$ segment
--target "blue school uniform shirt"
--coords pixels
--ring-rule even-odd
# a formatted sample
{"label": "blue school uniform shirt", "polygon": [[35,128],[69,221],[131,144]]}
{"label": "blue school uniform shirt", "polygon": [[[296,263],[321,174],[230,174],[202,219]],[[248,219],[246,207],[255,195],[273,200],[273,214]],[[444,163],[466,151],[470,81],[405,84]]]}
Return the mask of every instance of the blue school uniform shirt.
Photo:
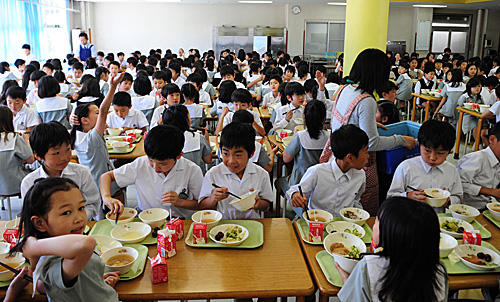
{"label": "blue school uniform shirt", "polygon": [[458,102],[459,97],[465,92],[466,86],[464,83],[460,82],[457,87],[452,87],[450,83],[445,83],[442,89],[441,94],[442,97],[448,98],[440,110],[439,113],[445,116],[450,117],[455,119],[458,118],[458,112],[456,109]]}
{"label": "blue school uniform shirt", "polygon": [[184,133],[185,141],[183,149],[183,157],[193,162],[201,168],[203,175],[206,173],[205,163],[202,158],[212,153],[212,149],[209,144],[205,137],[195,132],[185,131]]}
{"label": "blue school uniform shirt", "polygon": [[[26,160],[32,155],[32,151],[22,136],[22,135],[11,133],[6,134],[5,132],[0,134],[0,195],[10,195],[20,193],[20,185],[24,177],[29,174],[29,171],[23,169],[22,166],[21,160]],[[8,140],[4,141],[7,135]]]}
{"label": "blue school uniform shirt", "polygon": [[72,111],[72,106],[69,100],[58,96],[53,97],[49,97],[40,99],[35,105],[35,113],[40,120],[44,123],[52,121],[57,121],[64,125],[67,129],[71,129],[68,119],[68,115],[70,115]]}
{"label": "blue school uniform shirt", "polygon": [[195,128],[199,128],[201,124],[201,123],[206,117],[205,110],[203,106],[199,104],[192,104],[188,105],[185,105],[189,112],[190,117],[191,121],[191,127]]}
{"label": "blue school uniform shirt", "polygon": [[[478,125],[478,118],[472,115],[468,114],[464,114],[463,118],[462,129],[463,133],[467,133],[473,129]],[[473,96],[469,96],[469,94],[468,93],[464,93],[459,97],[458,101],[457,106],[463,106],[464,104],[465,103],[470,102],[478,104],[484,104],[483,99],[478,97],[478,95]]]}
{"label": "blue school uniform shirt", "polygon": [[159,105],[155,98],[151,96],[147,95],[148,96],[141,96],[133,97],[132,100],[132,108],[138,110],[139,110],[143,113],[147,120],[148,124],[151,124],[152,117],[154,111]]}

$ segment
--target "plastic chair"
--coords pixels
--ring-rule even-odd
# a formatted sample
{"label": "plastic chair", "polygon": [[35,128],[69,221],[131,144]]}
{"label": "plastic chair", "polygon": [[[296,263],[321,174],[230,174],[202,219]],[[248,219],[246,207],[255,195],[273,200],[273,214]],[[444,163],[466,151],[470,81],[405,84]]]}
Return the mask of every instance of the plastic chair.
{"label": "plastic chair", "polygon": [[7,201],[7,205],[9,217],[9,220],[12,220],[11,205],[10,201],[10,197],[21,197],[20,193],[16,194],[8,195],[0,195],[1,202],[2,206],[2,210],[5,210],[5,200]]}

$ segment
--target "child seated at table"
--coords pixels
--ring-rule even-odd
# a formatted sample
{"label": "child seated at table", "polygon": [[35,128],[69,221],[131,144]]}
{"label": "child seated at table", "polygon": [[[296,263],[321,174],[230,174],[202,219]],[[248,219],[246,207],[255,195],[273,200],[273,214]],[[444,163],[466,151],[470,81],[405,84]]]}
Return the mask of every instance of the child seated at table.
{"label": "child seated at table", "polygon": [[65,177],[74,181],[78,186],[82,192],[85,202],[85,209],[89,220],[95,219],[99,211],[101,201],[98,190],[88,167],[78,164],[70,162],[72,156],[71,147],[71,139],[70,134],[64,126],[60,122],[51,121],[53,122],[39,124],[31,131],[29,141],[35,157],[41,164],[39,168],[26,176],[21,183],[21,196],[24,198],[27,192],[39,178],[56,177]]}
{"label": "child seated at table", "polygon": [[11,110],[13,114],[13,119],[14,129],[17,131],[30,131],[38,124],[38,120],[33,110],[27,106],[26,101],[26,93],[24,89],[16,85],[8,88],[5,94],[6,96],[6,101],[7,105]]}
{"label": "child seated at table", "polygon": [[[260,218],[258,211],[267,211],[273,198],[273,194],[268,173],[262,168],[254,163],[250,160],[255,151],[255,133],[250,125],[243,123],[237,123],[233,122],[223,129],[220,141],[220,147],[222,151],[222,162],[208,171],[204,178],[199,200],[201,209],[216,209],[223,214],[223,219],[253,219]],[[254,206],[250,209],[246,211],[239,211],[229,203],[236,198],[229,195],[229,192],[241,196],[250,192],[256,192],[257,194]],[[219,186],[219,188],[214,188],[213,184]]]}
{"label": "child seated at table", "polygon": [[443,212],[443,208],[447,205],[450,200],[452,204],[461,203],[463,192],[459,174],[455,166],[446,160],[447,156],[451,153],[455,142],[455,131],[452,125],[446,122],[434,120],[429,120],[422,124],[418,133],[418,141],[420,149],[420,156],[414,157],[403,161],[396,169],[387,197],[399,196],[411,198],[425,203],[426,197],[423,189],[434,188],[438,188],[448,190],[451,194],[449,201],[444,204],[441,208],[434,208],[436,212]]}
{"label": "child seated at table", "polygon": [[409,75],[409,64],[404,61],[400,63],[398,68],[399,76],[395,84],[398,88],[396,97],[400,104],[400,108],[404,109],[407,102],[411,100],[412,86],[412,81]]}
{"label": "child seated at table", "polygon": [[491,107],[482,114],[482,118],[485,119],[489,119],[496,118],[496,123],[500,122],[500,85],[499,85],[494,89],[494,93],[497,100]]}
{"label": "child seated at table", "polygon": [[459,97],[461,96],[466,89],[466,85],[462,81],[462,71],[459,69],[454,69],[447,73],[447,78],[448,82],[445,83],[442,89],[441,94],[442,98],[441,101],[436,109],[436,113],[444,117],[446,121],[450,120],[454,124],[456,124],[456,120],[458,117],[458,113],[456,109]]}
{"label": "child seated at table", "polygon": [[[294,206],[296,211],[308,205],[310,209],[319,209],[327,211],[336,217],[340,217],[340,210],[347,207],[363,208],[360,202],[361,195],[365,192],[366,177],[363,168],[368,161],[369,156],[368,151],[368,137],[364,131],[352,124],[348,124],[341,127],[331,134],[331,149],[335,158],[331,162],[319,164],[309,167],[299,183],[292,185],[286,193],[287,200]],[[303,195],[300,194],[299,186],[301,187]],[[300,211],[299,215],[303,215]]]}
{"label": "child seated at table", "polygon": [[118,301],[118,295],[113,288],[120,278],[118,272],[104,273],[105,266],[103,262],[95,251],[96,245],[95,239],[90,236],[83,235],[88,217],[86,211],[86,199],[76,183],[70,179],[62,177],[51,177],[37,181],[25,196],[21,213],[20,233],[24,233],[20,241],[10,250],[14,254],[21,251],[30,263],[33,274],[34,290],[47,294],[49,301]]}
{"label": "child seated at table", "polygon": [[[251,107],[252,97],[249,91],[245,89],[235,89],[231,96],[231,99],[233,106],[235,112],[241,110],[245,110],[252,114],[254,121],[252,126],[259,135],[264,136],[266,135],[262,122],[258,113],[253,111]],[[216,136],[221,132],[222,128],[231,123],[233,118],[234,112],[230,112],[230,109],[227,107],[223,107],[221,115],[216,128]]]}
{"label": "child seated at table", "polygon": [[[469,80],[466,85],[466,91],[459,97],[457,105],[463,107],[465,103],[469,103],[484,104],[484,101],[481,95],[482,86],[480,81],[478,77],[474,77]],[[477,137],[478,118],[469,114],[464,114],[463,119],[462,126],[462,130],[465,134],[472,130],[472,134],[475,140],[482,139]],[[484,128],[481,132],[486,136],[488,130],[487,127],[487,123],[483,123],[482,128]]]}
{"label": "child seated at table", "polygon": [[484,210],[487,203],[491,202],[491,197],[493,197],[498,201],[500,201],[500,147],[500,123],[496,123],[490,130],[489,137],[489,146],[485,149],[476,152],[472,152],[465,155],[458,161],[457,168],[460,176],[463,189],[464,203],[480,210]]}
{"label": "child seated at table", "polygon": [[298,118],[302,119],[304,112],[304,107],[302,107],[305,97],[305,90],[303,85],[297,82],[291,82],[286,85],[284,94],[288,103],[288,104],[274,109],[276,117],[273,126],[273,130],[282,129],[287,129],[293,131],[298,124],[296,123],[295,119]]}
{"label": "child seated at table", "polygon": [[143,131],[146,131],[149,124],[144,113],[137,109],[132,108],[132,100],[130,95],[126,92],[117,92],[113,97],[112,104],[114,111],[110,113],[107,117],[106,123],[108,127],[116,127],[123,128],[123,130],[135,129],[139,129]]}
{"label": "child seated at table", "polygon": [[177,85],[172,83],[168,83],[163,86],[161,90],[161,95],[163,104],[155,109],[152,116],[151,125],[150,129],[162,123],[162,116],[165,109],[173,105],[181,103],[181,90]]}
{"label": "child seated at table", "polygon": [[147,121],[150,125],[154,110],[157,108],[159,103],[156,100],[154,96],[150,96],[152,89],[151,81],[148,77],[140,73],[135,80],[133,86],[135,92],[137,96],[132,98],[132,108],[139,110],[143,113]]}
{"label": "child seated at table", "polygon": [[102,175],[100,181],[100,186],[102,198],[105,203],[114,203],[121,202],[111,197],[110,188],[112,181],[116,181],[119,187],[126,187],[130,185],[135,185],[139,210],[146,210],[152,208],[163,208],[171,211],[174,217],[190,218],[194,211],[199,208],[198,199],[203,176],[200,168],[194,163],[182,157],[185,140],[184,135],[177,127],[165,125],[159,125],[150,130],[144,142],[144,148],[146,155],[135,159],[134,161]]}
{"label": "child seated at table", "polygon": [[202,105],[199,104],[199,99],[200,95],[194,84],[187,83],[182,86],[181,91],[182,96],[181,103],[188,109],[191,122],[190,127],[195,128],[201,128],[206,118],[205,109]]}
{"label": "child seated at table", "polygon": [[261,105],[262,108],[265,109],[269,106],[280,102],[280,95],[278,89],[279,89],[279,85],[283,82],[282,77],[278,75],[274,75],[270,80],[269,82],[269,86],[271,90],[270,92],[264,95]]}
{"label": "child seated at table", "polygon": [[[430,89],[435,89],[436,85],[436,81],[433,81],[435,76],[435,68],[431,66],[428,66],[424,68],[424,75],[415,85],[415,86],[414,90],[415,94],[421,94],[421,90],[423,89],[432,90]],[[417,97],[416,104],[423,107],[427,101],[427,100],[422,99],[418,98]]]}

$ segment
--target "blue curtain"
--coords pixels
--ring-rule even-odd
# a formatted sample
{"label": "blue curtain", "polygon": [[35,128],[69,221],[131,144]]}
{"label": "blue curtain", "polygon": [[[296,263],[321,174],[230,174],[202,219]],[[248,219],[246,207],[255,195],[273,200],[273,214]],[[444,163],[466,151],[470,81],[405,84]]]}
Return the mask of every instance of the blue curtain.
{"label": "blue curtain", "polygon": [[22,52],[21,48],[23,44],[30,44],[32,53],[36,55],[39,60],[41,53],[40,39],[44,34],[44,26],[43,24],[41,6],[16,0],[0,0],[0,7],[1,28],[0,33],[0,61],[6,61],[13,64],[16,59],[19,58]]}

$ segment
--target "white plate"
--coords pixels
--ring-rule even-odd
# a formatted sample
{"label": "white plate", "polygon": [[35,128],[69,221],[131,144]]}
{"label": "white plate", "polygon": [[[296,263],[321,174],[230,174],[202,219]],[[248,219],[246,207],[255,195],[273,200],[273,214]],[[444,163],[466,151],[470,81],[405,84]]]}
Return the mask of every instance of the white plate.
{"label": "white plate", "polygon": [[441,232],[442,232],[451,236],[455,238],[463,238],[463,233],[458,233],[452,232],[445,230],[442,228],[442,224],[446,221],[457,221],[459,227],[463,227],[465,231],[470,231],[474,229],[471,224],[463,220],[458,219],[449,217],[439,217],[439,224]]}
{"label": "white plate", "polygon": [[[500,267],[500,256],[494,251],[485,247],[476,245],[465,244],[458,246],[455,250],[456,254],[458,255],[463,263],[469,267],[476,270],[485,271],[492,270]],[[492,260],[490,263],[496,264],[496,266],[490,266],[480,265],[474,264],[464,259],[468,254],[472,254],[476,255],[480,252],[487,254],[491,254]]]}
{"label": "white plate", "polygon": [[330,223],[325,228],[328,233],[341,232],[350,233],[345,230],[349,230],[351,235],[354,229],[356,229],[361,235],[357,237],[363,238],[365,236],[366,232],[360,225],[353,223],[345,221],[334,221]]}
{"label": "white plate", "polygon": [[[234,224],[224,224],[222,225],[218,225],[211,229],[209,233],[209,237],[215,242],[221,245],[228,246],[235,246],[240,244],[245,241],[248,238],[249,234],[249,230],[244,227],[240,225]],[[222,242],[215,240],[215,236],[216,236],[218,232],[225,232],[228,228],[234,226],[236,226],[242,229],[243,229],[243,234],[244,236],[242,240],[238,241],[230,242],[228,243]]]}
{"label": "white plate", "polygon": [[122,244],[118,241],[108,236],[102,235],[91,235],[96,241],[97,247],[100,252],[101,255],[110,249],[117,247],[122,247]]}

